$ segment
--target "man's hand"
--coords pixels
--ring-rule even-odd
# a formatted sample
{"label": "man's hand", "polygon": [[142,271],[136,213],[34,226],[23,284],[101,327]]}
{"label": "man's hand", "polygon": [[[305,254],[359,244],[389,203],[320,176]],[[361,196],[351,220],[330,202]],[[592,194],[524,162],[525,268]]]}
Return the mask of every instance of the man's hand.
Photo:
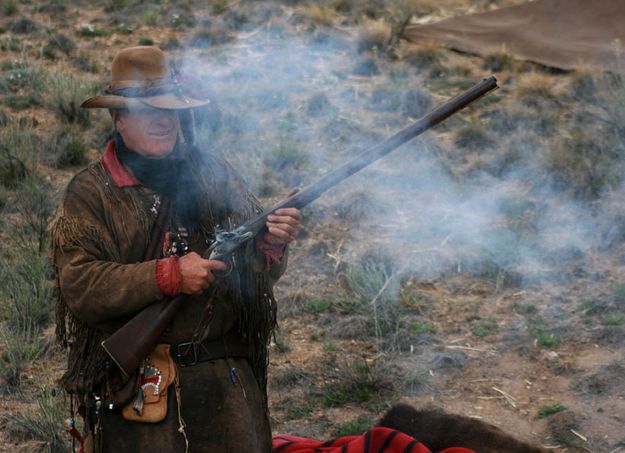
{"label": "man's hand", "polygon": [[181,292],[186,294],[195,295],[199,295],[211,284],[215,281],[215,277],[212,272],[215,270],[227,270],[226,264],[220,261],[203,259],[201,256],[194,252],[191,252],[179,258],[179,263],[181,279]]}
{"label": "man's hand", "polygon": [[276,210],[273,214],[268,216],[266,224],[268,231],[263,238],[266,243],[276,247],[281,247],[293,241],[299,233],[301,229],[301,224],[302,218],[300,210],[296,208],[284,208]]}

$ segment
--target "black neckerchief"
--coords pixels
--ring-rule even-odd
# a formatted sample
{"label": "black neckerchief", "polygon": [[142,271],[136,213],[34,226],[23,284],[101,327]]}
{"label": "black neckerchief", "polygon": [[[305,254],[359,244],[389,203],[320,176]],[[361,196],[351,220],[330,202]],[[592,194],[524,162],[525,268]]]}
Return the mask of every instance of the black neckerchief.
{"label": "black neckerchief", "polygon": [[181,144],[177,142],[169,155],[160,159],[148,158],[128,148],[124,143],[120,133],[116,132],[115,137],[118,159],[122,165],[130,169],[137,180],[150,189],[173,200],[178,218],[184,227],[191,231],[195,230],[200,225],[200,219],[198,202],[199,192],[197,184],[194,179],[189,163],[184,157]]}

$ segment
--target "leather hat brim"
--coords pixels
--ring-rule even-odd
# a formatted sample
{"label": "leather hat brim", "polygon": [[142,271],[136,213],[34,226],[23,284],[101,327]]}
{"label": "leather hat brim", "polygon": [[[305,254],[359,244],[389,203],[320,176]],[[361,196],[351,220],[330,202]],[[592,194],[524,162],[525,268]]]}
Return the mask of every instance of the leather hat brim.
{"label": "leather hat brim", "polygon": [[89,98],[81,104],[81,108],[101,108],[124,109],[146,105],[157,108],[174,110],[200,107],[209,104],[211,100],[205,99],[196,99],[179,96],[172,93],[163,94],[149,97],[133,98],[115,95],[100,95]]}

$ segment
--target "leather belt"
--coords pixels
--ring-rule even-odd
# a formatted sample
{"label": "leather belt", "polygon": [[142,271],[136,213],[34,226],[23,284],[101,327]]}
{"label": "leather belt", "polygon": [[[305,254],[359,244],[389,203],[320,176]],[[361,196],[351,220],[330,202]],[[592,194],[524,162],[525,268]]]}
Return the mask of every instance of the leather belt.
{"label": "leather belt", "polygon": [[182,367],[192,366],[200,362],[208,361],[222,358],[239,357],[249,358],[249,349],[248,344],[236,339],[223,337],[216,340],[197,342],[185,342],[176,344],[172,344],[170,349],[174,360]]}

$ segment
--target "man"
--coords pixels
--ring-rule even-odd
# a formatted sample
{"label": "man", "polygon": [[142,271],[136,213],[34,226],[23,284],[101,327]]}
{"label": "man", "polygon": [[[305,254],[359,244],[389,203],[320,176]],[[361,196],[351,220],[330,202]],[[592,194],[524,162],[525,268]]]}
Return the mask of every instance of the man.
{"label": "man", "polygon": [[[57,335],[69,350],[68,369],[61,381],[72,397],[72,405],[85,420],[83,437],[86,451],[107,452],[265,452],[271,449],[266,392],[267,344],[276,319],[272,285],[286,268],[286,245],[295,239],[302,225],[298,209],[281,209],[269,217],[267,229],[225,263],[200,257],[214,238],[216,227],[230,229],[261,212],[259,205],[226,161],[196,149],[181,118],[189,109],[209,103],[183,84],[170,67],[163,52],[152,45],[123,49],[112,62],[111,83],[103,94],[84,101],[82,108],[108,108],[116,131],[101,160],[76,175],[66,189],[52,227],[52,251],[58,282]],[[147,357],[133,379],[125,380],[99,344],[143,308],[167,296],[190,295],[159,341],[161,345]]]}

